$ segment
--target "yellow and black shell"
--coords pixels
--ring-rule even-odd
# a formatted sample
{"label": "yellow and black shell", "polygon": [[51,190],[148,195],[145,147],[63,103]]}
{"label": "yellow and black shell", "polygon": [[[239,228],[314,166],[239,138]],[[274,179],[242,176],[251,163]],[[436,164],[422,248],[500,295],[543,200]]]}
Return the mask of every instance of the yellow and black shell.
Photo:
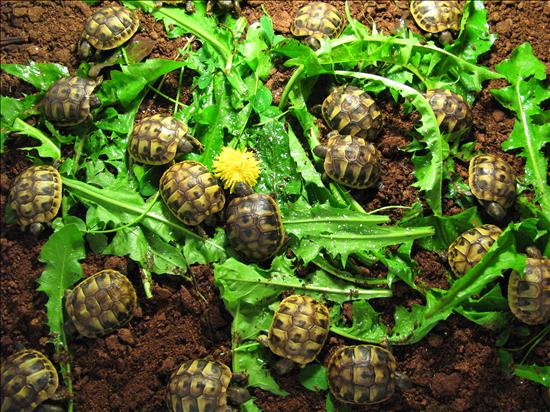
{"label": "yellow and black shell", "polygon": [[171,377],[168,387],[167,400],[168,408],[170,412],[182,412],[186,411],[205,412],[227,412],[227,392],[232,376],[231,370],[225,365],[219,362],[210,361],[202,359],[185,361]]}
{"label": "yellow and black shell", "polygon": [[322,113],[326,122],[332,130],[336,130],[343,135],[350,135],[369,139],[373,139],[379,131],[383,122],[382,114],[374,100],[363,90],[357,87],[349,85],[345,85],[337,88],[324,100],[322,107]]}
{"label": "yellow and black shell", "polygon": [[379,168],[380,154],[374,145],[362,138],[355,136],[343,136],[335,133],[329,139],[326,145],[326,153],[324,156],[324,170],[327,176],[339,183],[350,188],[360,189],[364,189],[372,187],[376,185],[379,179],[380,167]]}
{"label": "yellow and black shell", "polygon": [[523,278],[515,271],[510,275],[508,287],[508,300],[511,311],[518,319],[527,324],[532,325],[543,324],[550,321],[550,258],[540,256],[538,257],[527,257],[525,269],[525,274]]}
{"label": "yellow and black shell", "polygon": [[1,406],[0,410],[3,412],[30,412],[34,410],[42,403],[53,396],[58,387],[59,381],[57,370],[48,358],[39,351],[26,349],[15,353],[8,357],[1,367]]}
{"label": "yellow and black shell", "polygon": [[440,88],[438,89],[431,89],[426,92],[425,96],[429,103],[437,119],[441,131],[445,133],[450,133],[465,129],[470,129],[472,122],[472,115],[470,107],[461,95],[455,93],[450,90]]}
{"label": "yellow and black shell", "polygon": [[226,210],[226,221],[225,230],[232,248],[247,261],[258,262],[264,261],[277,253],[283,244],[285,237],[285,233],[279,207],[276,201],[269,195],[253,193],[248,195],[234,198],[229,204]]}
{"label": "yellow and black shell", "polygon": [[110,5],[101,8],[96,11],[86,20],[82,37],[83,40],[87,41],[90,45],[99,50],[110,50],[120,46],[130,39],[136,32],[139,27],[139,19],[136,13],[124,7],[117,5]]}
{"label": "yellow and black shell", "polygon": [[509,207],[513,204],[515,197],[515,177],[513,169],[506,161],[499,157],[492,155],[487,154],[483,155],[479,155],[471,159],[469,166],[469,185],[472,193],[486,209],[491,216],[497,219],[501,219]]}
{"label": "yellow and black shell", "polygon": [[118,271],[108,269],[99,272],[85,279],[65,295],[65,306],[69,319],[82,336],[92,338],[108,334],[130,321],[137,306],[137,297],[135,289],[129,279]]}
{"label": "yellow and black shell", "polygon": [[370,345],[341,346],[334,352],[328,362],[328,376],[329,388],[334,397],[338,400],[345,403],[362,405],[379,403],[388,399],[394,394],[396,385],[396,371],[397,363],[392,353],[381,347]]}
{"label": "yellow and black shell", "polygon": [[413,0],[410,4],[411,13],[418,26],[423,30],[430,33],[439,33],[448,30],[459,31],[462,15],[462,10],[458,1]]}
{"label": "yellow and black shell", "polygon": [[[175,157],[182,140],[186,140],[188,129],[187,125],[182,121],[171,116],[157,114],[143,119],[134,126],[133,132],[128,145],[128,150],[131,157],[135,160],[141,163],[151,165],[162,165],[171,162]],[[186,142],[190,147],[192,143]]]}
{"label": "yellow and black shell", "polygon": [[30,225],[50,222],[57,214],[60,208],[62,199],[62,180],[60,174],[54,167],[47,165],[41,165],[37,166],[31,166],[18,175],[14,181],[9,194],[9,204],[15,214],[17,222],[23,229]]}
{"label": "yellow and black shell", "polygon": [[225,198],[223,190],[218,184],[217,180],[203,164],[195,161],[184,161],[175,164],[165,171],[160,180],[160,190],[161,196],[167,206],[177,218],[187,225],[194,226],[198,225],[211,215],[217,213],[223,209],[225,202]]}
{"label": "yellow and black shell", "polygon": [[59,79],[52,84],[45,94],[41,104],[45,117],[50,121],[59,126],[70,126],[79,124],[91,119],[91,109],[100,105],[99,98],[92,93],[101,82],[101,77],[95,80],[74,76]]}
{"label": "yellow and black shell", "polygon": [[486,253],[502,233],[501,229],[494,225],[487,224],[470,229],[461,234],[448,248],[448,261],[454,273],[458,276],[463,276],[470,269],[480,262]]}
{"label": "yellow and black shell", "polygon": [[308,296],[302,295],[292,295],[282,300],[274,315],[267,339],[267,344],[272,352],[281,357],[302,365],[312,362],[322,349],[328,335],[330,322],[329,311],[325,305]]}
{"label": "yellow and black shell", "polygon": [[312,2],[299,9],[299,10],[292,23],[290,28],[291,32],[294,36],[301,37],[311,36],[315,38],[335,38],[341,33],[345,25],[345,20],[341,12],[335,7],[327,3],[321,2]]}

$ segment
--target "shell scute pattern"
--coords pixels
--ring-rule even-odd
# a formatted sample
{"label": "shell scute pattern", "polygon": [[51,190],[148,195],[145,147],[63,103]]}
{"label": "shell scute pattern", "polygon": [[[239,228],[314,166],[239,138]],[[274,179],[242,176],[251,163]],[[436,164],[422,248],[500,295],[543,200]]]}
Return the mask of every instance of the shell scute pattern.
{"label": "shell scute pattern", "polygon": [[45,94],[42,102],[42,106],[44,114],[47,119],[60,126],[70,126],[79,124],[91,118],[90,112],[91,108],[90,100],[94,90],[101,80],[96,80],[88,79],[76,76],[72,76],[59,79],[52,84]]}
{"label": "shell scute pattern", "polygon": [[2,399],[0,408],[2,412],[16,411],[21,412],[28,412],[32,411],[39,405],[53,396],[57,389],[59,382],[57,370],[46,356],[39,351],[26,349],[13,354],[6,359],[1,368],[1,389]]}
{"label": "shell scute pattern", "polygon": [[333,6],[323,2],[312,2],[301,8],[298,12],[295,18],[291,24],[291,33],[296,36],[301,37],[305,36],[324,37],[333,38],[338,36],[344,28],[345,21],[340,11]]}
{"label": "shell scute pattern", "polygon": [[464,232],[449,246],[448,253],[448,260],[452,270],[457,276],[462,276],[470,269],[480,262],[483,257],[502,233],[501,229],[494,225],[486,224],[481,226],[473,228]]}
{"label": "shell scute pattern", "polygon": [[183,363],[172,376],[168,388],[167,401],[168,407],[171,412],[193,411],[198,412],[227,412],[227,389],[233,376],[230,370],[225,364],[200,359],[198,360],[189,360]]}
{"label": "shell scute pattern", "polygon": [[274,315],[267,342],[271,351],[277,355],[302,365],[312,362],[323,347],[329,332],[329,312],[325,305],[308,296],[292,295],[282,301]]}
{"label": "shell scute pattern", "polygon": [[135,289],[127,277],[114,270],[103,270],[84,280],[66,295],[65,306],[70,319],[79,333],[87,337],[95,337],[107,334],[119,328],[130,320],[137,305],[137,297]]}
{"label": "shell scute pattern", "polygon": [[447,89],[431,89],[427,91],[425,96],[432,108],[437,119],[438,124],[443,132],[448,133],[470,128],[472,121],[472,116],[471,109],[462,96]]}
{"label": "shell scute pattern", "polygon": [[60,208],[62,199],[62,182],[60,174],[54,167],[46,165],[29,167],[16,177],[10,191],[9,198],[10,207],[14,210],[17,222],[22,228],[24,228],[34,223],[45,223],[51,221],[57,214]]}
{"label": "shell scute pattern", "polygon": [[130,39],[137,30],[139,26],[139,19],[136,13],[121,6],[113,5],[101,8],[95,12],[86,20],[82,37],[98,50],[109,50],[118,47]]}
{"label": "shell scute pattern", "polygon": [[212,174],[208,170],[205,166],[198,162],[192,161],[186,161],[175,164],[167,169],[160,180],[160,185],[161,195],[164,201],[173,214],[184,223],[188,225],[195,226],[203,222],[207,217],[216,213],[223,209],[225,202],[225,197],[223,191]]}
{"label": "shell scute pattern", "polygon": [[380,155],[375,146],[361,138],[354,136],[347,136],[335,135],[330,137],[327,143],[327,152],[324,162],[324,169],[327,175],[332,179],[344,185],[352,188],[361,189],[372,187],[377,183],[379,176],[379,163]]}
{"label": "shell scute pattern", "polygon": [[277,253],[283,243],[285,235],[280,210],[275,200],[267,195],[254,193],[249,195],[233,199],[229,204],[226,213],[226,232],[232,248],[242,257],[251,261],[263,261]]}
{"label": "shell scute pattern", "polygon": [[472,192],[477,199],[483,204],[487,202],[496,202],[505,209],[509,208],[515,200],[515,177],[513,169],[507,162],[500,158],[493,155],[479,155],[471,159],[469,166],[469,185]]}
{"label": "shell scute pattern", "polygon": [[410,6],[411,14],[421,29],[431,33],[438,33],[447,30],[459,31],[462,14],[462,9],[457,1],[446,1],[412,0]]}
{"label": "shell scute pattern", "polygon": [[383,122],[381,113],[375,101],[363,90],[357,87],[349,85],[345,85],[337,88],[325,99],[322,105],[322,113],[326,122],[332,130],[336,130],[343,135],[350,135],[369,139],[373,139],[379,131]]}
{"label": "shell scute pattern", "polygon": [[373,345],[356,345],[354,346],[347,346],[337,349],[330,358],[328,364],[328,376],[330,392],[341,402],[355,404],[372,404],[384,401],[391,397],[395,391],[396,381],[396,361],[391,352]]}
{"label": "shell scute pattern", "polygon": [[518,273],[514,271],[510,276],[508,288],[508,300],[510,308],[513,314],[524,323],[531,325],[543,324],[550,321],[550,259],[545,257],[537,258],[531,258],[526,258],[525,274],[524,278],[520,277]]}
{"label": "shell scute pattern", "polygon": [[152,165],[160,165],[168,163],[175,158],[180,140],[184,139],[188,130],[187,125],[183,122],[171,116],[161,115],[155,115],[143,119],[135,125],[129,145],[129,152],[132,158],[141,163]]}

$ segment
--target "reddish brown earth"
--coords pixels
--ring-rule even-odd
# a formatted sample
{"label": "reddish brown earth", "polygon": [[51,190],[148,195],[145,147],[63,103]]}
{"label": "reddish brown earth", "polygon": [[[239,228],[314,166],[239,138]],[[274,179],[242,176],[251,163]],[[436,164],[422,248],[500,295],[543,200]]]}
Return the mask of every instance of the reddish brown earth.
{"label": "reddish brown earth", "polygon": [[[184,360],[198,356],[230,362],[230,318],[213,283],[213,273],[209,266],[196,266],[191,269],[195,284],[173,276],[157,277],[152,300],[139,293],[140,308],[128,326],[105,338],[72,341],[76,411],[157,411],[163,409],[164,390],[171,372]],[[503,374],[495,347],[496,336],[458,316],[440,324],[421,342],[415,345],[393,348],[401,369],[412,378],[413,390],[398,394],[382,405],[363,409],[371,411],[539,411],[545,408],[540,387],[528,381]],[[49,233],[35,237],[3,223],[0,229],[1,263],[0,305],[2,358],[14,352],[17,343],[53,354],[45,321],[45,295],[36,291],[36,281],[43,268],[37,257]],[[9,42],[1,50],[1,63],[60,62],[74,72],[77,66],[74,49],[80,35],[83,21],[96,8],[79,1],[4,1],[1,10],[1,39]],[[482,62],[492,68],[523,42],[530,41],[536,54],[550,68],[550,3],[542,1],[487,2],[491,27],[499,36],[491,53],[484,57]],[[410,159],[401,149],[409,141],[405,134],[414,124],[414,118],[406,118],[387,99],[382,105],[388,122],[377,142],[387,170],[380,190],[355,193],[363,206],[370,210],[389,205],[411,205],[416,198]],[[474,128],[471,134],[477,149],[501,154],[513,164],[518,174],[523,173],[523,159],[500,150],[500,144],[512,130],[514,115],[500,107],[489,92],[490,88],[503,86],[505,82],[496,80],[488,83],[474,104]],[[324,411],[325,395],[303,389],[294,373],[279,380],[290,395],[284,398],[253,389],[258,404],[264,411]],[[375,23],[384,31],[391,32],[405,13],[400,1],[361,2],[351,1],[351,13],[365,24]],[[2,158],[0,178],[0,214],[3,220],[5,203],[12,178],[31,163],[19,149],[29,143],[24,138],[12,137]],[[271,15],[277,32],[288,35],[291,17],[305,1],[249,1],[243,11],[251,22],[261,17],[261,3]],[[420,250],[414,256],[422,273],[417,280],[431,287],[447,287],[446,263],[435,254]],[[185,39],[167,40],[162,24],[142,14],[143,33],[157,41],[152,57],[174,58]],[[115,268],[125,273],[138,285],[139,275],[134,264],[122,258],[98,256],[90,252],[82,264],[86,277],[104,268]],[[421,297],[399,282],[394,287],[395,300],[372,302],[390,321],[394,302],[407,306],[421,302]],[[31,87],[2,72],[1,94],[18,97],[33,91]],[[279,69],[267,83],[277,101],[291,72]],[[527,358],[527,363],[550,364],[550,343],[545,342]],[[337,345],[348,341],[332,335],[319,359],[324,363]],[[163,103],[160,99],[144,101],[143,111],[153,111]],[[164,93],[175,95],[176,82],[168,80]],[[510,345],[521,346],[521,338],[513,336]],[[449,214],[460,210],[450,203],[446,209]],[[459,163],[459,173],[465,179],[465,165]],[[346,307],[345,316],[352,317],[351,307]],[[343,2],[330,1],[342,10]],[[392,218],[399,218],[399,212],[392,212]],[[189,98],[188,90],[184,90],[184,100]]]}

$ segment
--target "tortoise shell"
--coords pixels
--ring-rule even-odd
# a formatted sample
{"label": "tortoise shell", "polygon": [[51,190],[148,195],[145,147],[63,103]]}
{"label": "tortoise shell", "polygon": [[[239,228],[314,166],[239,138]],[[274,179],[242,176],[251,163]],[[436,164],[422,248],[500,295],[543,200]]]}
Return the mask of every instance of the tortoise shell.
{"label": "tortoise shell", "polygon": [[65,295],[65,307],[70,320],[78,332],[83,336],[93,338],[111,333],[131,320],[134,310],[137,306],[137,297],[135,289],[129,279],[117,271],[108,269],[99,272],[85,279]]}
{"label": "tortoise shell", "polygon": [[261,262],[276,254],[284,242],[285,234],[279,207],[275,200],[269,195],[253,193],[249,195],[234,198],[229,204],[226,211],[226,221],[225,230],[232,248],[241,256],[248,261]]}
{"label": "tortoise shell", "polygon": [[341,32],[345,25],[345,20],[343,16],[337,8],[327,3],[321,2],[311,2],[300,8],[291,25],[290,30],[293,35],[299,37],[312,36],[318,38],[336,38]]}
{"label": "tortoise shell", "polygon": [[39,351],[26,349],[15,353],[8,357],[1,367],[1,391],[2,397],[0,410],[3,412],[13,411],[24,412],[30,412],[34,410],[42,403],[53,396],[57,389],[59,384],[58,374],[57,371],[49,359]]}
{"label": "tortoise shell", "polygon": [[193,411],[198,412],[227,412],[227,390],[232,377],[232,372],[227,366],[221,363],[201,359],[185,361],[171,377],[168,387],[167,400],[168,407],[171,412]]}
{"label": "tortoise shell", "polygon": [[379,131],[382,125],[382,115],[375,101],[363,90],[357,87],[349,85],[345,85],[337,88],[324,100],[322,107],[322,113],[326,122],[332,130],[336,130],[343,135],[350,135],[368,139],[373,139]]}
{"label": "tortoise shell", "polygon": [[495,214],[490,207],[492,202],[496,203],[504,210],[508,208],[513,204],[515,197],[515,178],[513,169],[507,162],[497,156],[485,154],[486,155],[479,155],[471,159],[469,166],[469,184],[471,192],[480,202],[491,216],[498,219],[503,217]]}
{"label": "tortoise shell", "polygon": [[188,130],[187,125],[182,121],[171,116],[157,114],[143,119],[134,126],[133,132],[128,145],[128,150],[131,157],[135,160],[141,163],[151,165],[160,165],[169,163],[177,156],[178,148],[181,153],[189,152],[193,149],[193,145],[186,137]]}
{"label": "tortoise shell", "polygon": [[15,214],[17,222],[23,229],[35,223],[46,223],[51,221],[57,214],[60,208],[62,199],[62,180],[60,174],[54,167],[47,165],[41,165],[37,166],[31,166],[18,175],[14,181],[9,194],[9,203]]}
{"label": "tortoise shell", "polygon": [[396,361],[392,353],[380,347],[372,345],[356,345],[340,347],[334,352],[328,362],[328,376],[329,388],[334,397],[341,402],[362,405],[379,403],[388,399],[394,394],[396,385]]}
{"label": "tortoise shell", "polygon": [[523,279],[515,270],[510,276],[508,287],[508,300],[511,311],[518,319],[527,324],[532,325],[542,324],[550,321],[550,259],[545,257],[529,257],[526,259],[525,272]]}
{"label": "tortoise shell", "polygon": [[218,184],[216,179],[203,164],[195,161],[185,161],[175,164],[165,171],[160,180],[160,190],[161,196],[167,206],[176,217],[187,225],[196,226],[203,222],[207,217],[216,213],[223,209],[225,202],[225,197],[222,189]]}
{"label": "tortoise shell", "polygon": [[326,154],[324,157],[324,170],[327,176],[335,181],[345,186],[357,189],[363,189],[375,186],[378,181],[380,170],[379,166],[380,154],[374,145],[362,138],[355,136],[333,134],[329,139],[326,145]]}
{"label": "tortoise shell", "polygon": [[304,365],[314,360],[323,347],[329,332],[329,312],[325,305],[308,296],[292,295],[282,300],[274,315],[268,335],[267,343],[271,351],[279,356],[299,364]]}
{"label": "tortoise shell", "polygon": [[502,233],[501,229],[494,225],[487,224],[470,229],[461,234],[448,248],[448,260],[452,270],[458,276],[463,276],[470,269],[480,262],[486,253]]}
{"label": "tortoise shell", "polygon": [[127,41],[135,34],[139,27],[139,19],[136,13],[124,7],[117,5],[111,5],[101,8],[96,11],[86,20],[82,37],[83,40],[87,41],[90,45],[99,50],[108,50],[113,49],[123,44]]}
{"label": "tortoise shell", "polygon": [[91,109],[98,106],[100,102],[93,92],[101,82],[101,77],[95,80],[74,76],[59,79],[52,84],[45,94],[41,104],[45,117],[52,122],[59,126],[71,126],[79,124],[91,119]]}
{"label": "tortoise shell", "polygon": [[447,30],[459,31],[462,15],[462,10],[458,1],[412,0],[410,4],[411,13],[418,26],[423,30],[430,33],[438,33]]}
{"label": "tortoise shell", "polygon": [[463,97],[447,89],[440,89],[431,89],[426,92],[425,96],[429,103],[437,119],[438,124],[442,132],[446,133],[450,133],[465,129],[469,129],[472,122],[472,115],[470,107],[466,102]]}

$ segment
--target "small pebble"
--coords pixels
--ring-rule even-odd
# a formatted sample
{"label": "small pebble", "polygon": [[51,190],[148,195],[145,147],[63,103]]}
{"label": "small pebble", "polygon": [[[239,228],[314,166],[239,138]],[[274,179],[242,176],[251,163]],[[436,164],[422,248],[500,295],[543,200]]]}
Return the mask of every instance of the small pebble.
{"label": "small pebble", "polygon": [[443,337],[439,336],[441,335],[434,334],[430,334],[428,337],[428,342],[431,347],[435,348],[439,348],[443,343]]}
{"label": "small pebble", "polygon": [[501,110],[497,110],[492,113],[492,115],[493,119],[498,122],[502,122],[505,118],[505,116],[504,112],[500,111]]}

